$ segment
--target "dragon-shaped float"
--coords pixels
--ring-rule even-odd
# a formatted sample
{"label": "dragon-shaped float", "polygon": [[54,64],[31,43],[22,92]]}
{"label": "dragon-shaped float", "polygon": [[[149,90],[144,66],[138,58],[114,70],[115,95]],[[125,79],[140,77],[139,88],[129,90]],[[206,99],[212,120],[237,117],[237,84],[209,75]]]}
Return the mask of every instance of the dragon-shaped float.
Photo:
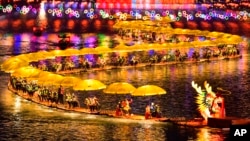
{"label": "dragon-shaped float", "polygon": [[231,94],[231,92],[224,90],[221,88],[217,88],[217,91],[215,92],[212,91],[212,88],[206,80],[204,83],[205,90],[204,90],[193,81],[192,82],[192,86],[196,91],[198,94],[196,98],[196,102],[198,105],[198,109],[203,118],[207,121],[208,118],[225,118],[226,116],[224,99],[222,95],[225,94]]}

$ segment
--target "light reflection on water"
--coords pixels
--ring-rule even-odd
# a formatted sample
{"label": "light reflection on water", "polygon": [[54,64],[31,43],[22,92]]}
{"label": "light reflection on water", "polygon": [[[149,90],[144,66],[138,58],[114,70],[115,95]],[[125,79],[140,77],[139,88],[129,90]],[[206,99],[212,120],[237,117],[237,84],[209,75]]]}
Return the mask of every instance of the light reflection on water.
{"label": "light reflection on water", "polygon": [[[49,108],[32,103],[17,96],[8,91],[6,87],[9,79],[8,75],[1,73],[0,96],[0,139],[3,140],[94,140],[102,141],[119,140],[124,140],[167,141],[197,140],[206,141],[215,140],[220,141],[226,138],[228,131],[218,129],[204,128],[198,129],[177,127],[166,123],[160,123],[107,118],[102,116],[73,113],[63,111]],[[170,117],[195,117],[199,116],[196,110],[196,106],[194,102],[196,93],[191,87],[191,81],[194,80],[201,86],[206,79],[211,84],[213,88],[220,87],[232,91],[232,95],[225,96],[226,102],[227,116],[248,117],[249,119],[250,111],[249,102],[250,98],[249,93],[250,88],[249,59],[249,55],[244,54],[242,59],[217,61],[208,63],[184,64],[162,66],[146,67],[134,69],[133,68],[101,71],[95,72],[89,72],[76,75],[83,79],[90,78],[98,79],[106,84],[110,84],[114,82],[123,81],[131,83],[136,87],[148,84],[152,84],[160,86],[167,90],[168,95],[148,97],[134,97],[134,102],[132,103],[133,113],[143,114],[145,105],[150,100],[155,101],[160,104],[164,115]],[[125,96],[112,96],[104,94],[100,91],[92,93],[86,92],[81,92],[80,100],[91,94],[96,94],[100,99],[103,109],[114,109],[118,100]],[[2,56],[0,62],[8,57]],[[29,50],[30,47],[26,47],[26,51]],[[7,49],[12,50],[9,47]]]}
{"label": "light reflection on water", "polygon": [[[115,82],[128,82],[137,87],[148,84],[156,85],[162,87],[167,91],[167,95],[147,97],[134,97],[134,104],[132,102],[133,112],[139,114],[143,114],[146,105],[148,101],[155,101],[162,106],[163,114],[168,117],[189,117],[189,118],[197,116],[196,107],[194,100],[196,94],[195,90],[191,86],[192,79],[204,88],[203,84],[206,79],[213,89],[221,87],[232,92],[231,96],[225,96],[227,113],[228,116],[249,117],[249,102],[247,102],[250,97],[248,94],[250,88],[249,83],[249,56],[245,55],[242,59],[216,61],[207,63],[187,64],[183,64],[163,66],[159,66],[123,69],[89,72],[73,75],[85,79],[94,78],[108,85]],[[95,94],[99,96],[101,103],[105,103],[110,102],[110,104],[103,105],[103,108],[108,109],[114,109],[116,105],[114,104],[120,99],[126,97],[121,95],[111,96],[98,91]],[[80,100],[94,93],[86,92],[79,92]],[[240,103],[242,104],[235,104]]]}

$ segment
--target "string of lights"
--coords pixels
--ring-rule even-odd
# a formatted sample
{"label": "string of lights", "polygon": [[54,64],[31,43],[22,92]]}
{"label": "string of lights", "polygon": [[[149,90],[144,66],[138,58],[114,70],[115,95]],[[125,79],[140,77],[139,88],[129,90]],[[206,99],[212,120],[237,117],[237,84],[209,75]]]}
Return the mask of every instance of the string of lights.
{"label": "string of lights", "polygon": [[[214,19],[227,20],[231,19],[232,20],[241,20],[245,21],[250,19],[250,12],[245,10],[239,11],[222,11],[214,9],[202,10],[198,10],[192,11],[183,9],[181,10],[176,10],[172,9],[168,10],[148,10],[132,9],[123,11],[119,10],[112,11],[98,6],[98,10],[93,8],[89,5],[82,3],[78,9],[77,3],[68,3],[64,4],[60,3],[54,4],[48,3],[44,3],[43,9],[49,16],[56,17],[61,18],[59,17],[80,18],[94,19],[98,18],[107,19],[112,19],[114,18],[122,20],[126,20],[130,18],[146,20],[149,19],[160,19],[163,17],[169,17],[173,21],[178,21],[182,19],[189,21],[199,18],[203,20],[210,20]],[[24,15],[29,14],[38,14],[40,7],[35,7],[32,5],[26,5],[20,6],[16,4],[9,4],[5,6],[0,4],[0,13],[4,14],[8,14],[12,13]],[[197,9],[197,7],[194,8]]]}

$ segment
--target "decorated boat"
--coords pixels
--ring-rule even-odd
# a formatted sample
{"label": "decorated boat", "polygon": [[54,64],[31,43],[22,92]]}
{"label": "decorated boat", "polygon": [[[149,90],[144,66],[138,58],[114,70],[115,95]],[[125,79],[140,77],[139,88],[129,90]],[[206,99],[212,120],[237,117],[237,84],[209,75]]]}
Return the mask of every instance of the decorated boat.
{"label": "decorated boat", "polygon": [[8,86],[9,90],[16,94],[17,95],[29,101],[31,101],[38,104],[52,108],[57,108],[55,109],[62,110],[72,112],[83,113],[88,114],[99,115],[106,116],[114,118],[126,119],[135,120],[146,120],[159,122],[163,122],[174,121],[173,119],[165,118],[167,117],[155,118],[145,119],[145,117],[141,115],[133,115],[133,114],[129,116],[127,115],[121,116],[117,116],[115,115],[115,111],[111,110],[104,110],[90,111],[89,109],[80,107],[70,108],[69,108],[66,106],[61,104],[57,104],[48,102],[44,102],[38,101],[40,100],[36,97],[36,93],[32,99],[28,94],[24,94],[20,91],[15,90],[9,83]]}
{"label": "decorated boat", "polygon": [[[228,117],[225,117],[225,111],[224,100],[221,94],[212,92],[209,84],[205,82],[206,91],[202,91],[200,87],[192,81],[192,85],[199,93],[196,98],[197,100],[198,108],[203,118],[187,119],[183,117],[176,118],[160,117],[154,117],[146,118],[146,116],[133,114],[127,115],[128,114],[121,115],[117,115],[115,110],[102,110],[90,111],[89,109],[77,106],[78,107],[70,108],[63,104],[58,104],[51,102],[44,101],[40,101],[38,97],[36,92],[31,98],[28,93],[26,94],[13,88],[10,82],[8,85],[9,90],[27,100],[45,106],[61,110],[69,111],[70,112],[74,112],[97,115],[106,116],[113,118],[125,119],[134,120],[141,120],[157,122],[167,122],[175,124],[181,126],[187,126],[192,127],[199,128],[207,126],[221,128],[228,128],[233,125],[244,124],[250,124],[250,119],[244,119]],[[224,93],[229,92],[219,88],[218,90]]]}
{"label": "decorated boat", "polygon": [[196,102],[198,105],[198,110],[203,118],[204,119],[200,121],[197,123],[201,122],[206,125],[210,127],[219,128],[229,128],[234,125],[243,124],[250,124],[250,119],[245,119],[234,117],[227,117],[226,115],[225,102],[224,95],[230,95],[231,93],[230,91],[219,88],[216,89],[216,92],[212,91],[212,88],[206,80],[204,83],[205,90],[201,89],[201,87],[193,81],[192,82],[192,86],[196,91],[198,94],[196,98]]}

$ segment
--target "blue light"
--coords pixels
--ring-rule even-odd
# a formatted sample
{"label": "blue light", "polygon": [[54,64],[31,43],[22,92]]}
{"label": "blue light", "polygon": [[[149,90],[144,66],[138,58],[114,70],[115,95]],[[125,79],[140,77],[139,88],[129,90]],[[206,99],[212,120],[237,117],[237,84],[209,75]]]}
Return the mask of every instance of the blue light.
{"label": "blue light", "polygon": [[77,9],[77,5],[79,5],[75,2],[72,6],[73,9]]}
{"label": "blue light", "polygon": [[52,3],[51,2],[49,6],[51,7],[49,8],[54,8],[56,6]]}
{"label": "blue light", "polygon": [[93,54],[87,54],[86,56],[85,54],[85,59],[86,59],[91,62],[93,60],[94,56]]}
{"label": "blue light", "polygon": [[151,56],[155,54],[155,51],[153,50],[149,50],[149,55]]}
{"label": "blue light", "polygon": [[65,5],[65,9],[69,8],[70,4],[68,3],[66,4]]}
{"label": "blue light", "polygon": [[188,56],[192,56],[194,51],[196,50],[194,48],[190,48],[188,52]]}
{"label": "blue light", "polygon": [[20,54],[21,52],[21,43],[22,39],[21,41],[22,36],[19,34],[15,34],[14,37],[14,44],[12,53],[15,54]]}

